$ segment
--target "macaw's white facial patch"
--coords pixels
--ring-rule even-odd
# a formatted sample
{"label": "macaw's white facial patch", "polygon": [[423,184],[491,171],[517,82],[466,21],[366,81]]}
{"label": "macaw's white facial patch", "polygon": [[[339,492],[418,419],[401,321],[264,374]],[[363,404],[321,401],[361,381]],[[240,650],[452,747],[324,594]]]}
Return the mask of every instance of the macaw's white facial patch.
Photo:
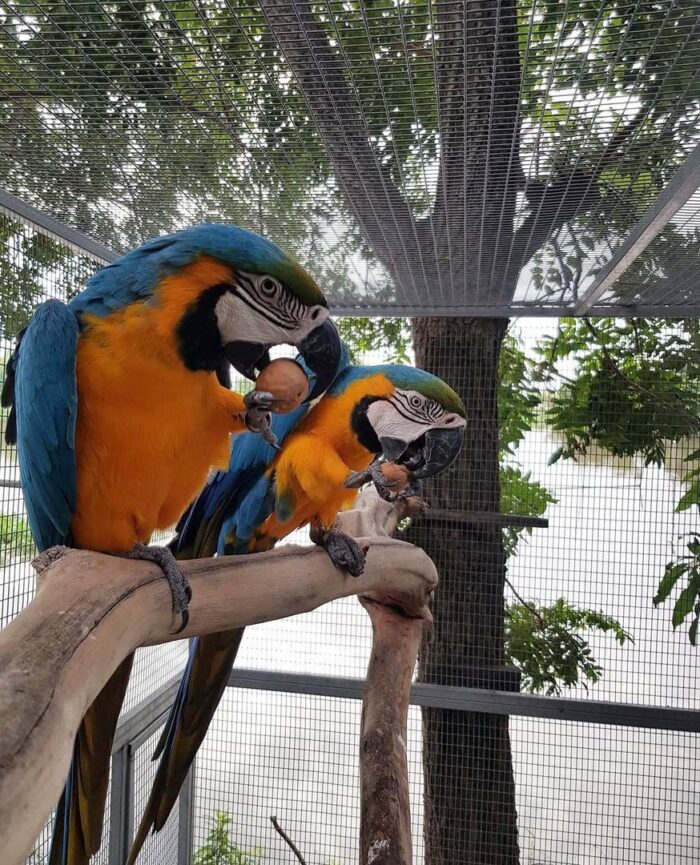
{"label": "macaw's white facial patch", "polygon": [[309,307],[303,304],[277,280],[270,276],[238,272],[235,277],[235,284],[232,290],[222,295],[214,308],[223,345],[237,341],[255,342],[267,345],[286,343],[297,345],[315,328],[328,318],[329,313],[326,308],[319,305]]}
{"label": "macaw's white facial patch", "polygon": [[459,429],[466,425],[465,419],[459,415],[448,411],[436,401],[415,391],[397,389],[392,396],[372,402],[367,410],[367,417],[378,438],[391,438],[400,440],[408,444],[419,438],[429,430],[440,429]]}

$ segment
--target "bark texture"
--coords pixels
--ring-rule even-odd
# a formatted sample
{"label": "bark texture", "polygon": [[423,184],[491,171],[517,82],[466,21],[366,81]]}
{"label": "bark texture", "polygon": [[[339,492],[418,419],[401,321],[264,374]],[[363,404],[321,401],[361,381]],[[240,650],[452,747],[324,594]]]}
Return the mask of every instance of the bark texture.
{"label": "bark texture", "polygon": [[[507,717],[437,709],[423,709],[423,758],[424,762],[426,865],[515,865],[519,861],[514,784]],[[419,666],[419,680],[430,683],[466,687],[501,687],[504,667],[504,596],[505,562],[499,525],[482,524],[463,527],[446,527],[431,519],[416,523],[406,536],[432,556],[442,578],[432,606],[434,625],[432,636],[423,645]],[[425,495],[436,508],[499,511],[497,384],[498,357],[507,322],[500,319],[454,319],[434,318],[413,321],[417,364],[449,381],[465,400],[467,423],[464,451],[452,469],[432,481]]]}

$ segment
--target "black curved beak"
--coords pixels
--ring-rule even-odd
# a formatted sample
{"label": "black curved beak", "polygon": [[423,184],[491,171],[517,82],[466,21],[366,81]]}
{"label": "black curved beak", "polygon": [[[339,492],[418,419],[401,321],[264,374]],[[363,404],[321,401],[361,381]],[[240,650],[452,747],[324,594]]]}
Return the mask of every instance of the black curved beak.
{"label": "black curved beak", "polygon": [[315,399],[323,394],[333,382],[340,369],[342,357],[342,345],[339,333],[333,322],[328,318],[305,337],[298,346],[299,351],[310,376],[310,387],[306,402]]}
{"label": "black curved beak", "polygon": [[445,428],[428,430],[417,448],[416,443],[407,443],[397,438],[385,437],[379,439],[386,460],[398,462],[411,470],[412,480],[420,480],[432,477],[443,471],[455,461],[463,446],[465,427],[450,429]]}
{"label": "black curved beak", "polygon": [[247,379],[254,381],[259,373],[270,361],[268,346],[254,342],[246,342],[237,340],[224,346],[224,353],[227,359],[236,370]]}

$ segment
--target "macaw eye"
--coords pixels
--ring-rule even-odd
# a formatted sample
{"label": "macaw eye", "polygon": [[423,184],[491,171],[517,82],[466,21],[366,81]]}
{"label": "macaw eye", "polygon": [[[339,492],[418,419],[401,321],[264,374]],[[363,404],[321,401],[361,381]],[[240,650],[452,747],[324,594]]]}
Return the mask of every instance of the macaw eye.
{"label": "macaw eye", "polygon": [[273,297],[277,291],[278,286],[274,279],[269,277],[265,277],[260,284],[260,289],[262,294],[268,297]]}
{"label": "macaw eye", "polygon": [[412,408],[421,408],[423,404],[422,399],[418,396],[410,396],[409,403]]}

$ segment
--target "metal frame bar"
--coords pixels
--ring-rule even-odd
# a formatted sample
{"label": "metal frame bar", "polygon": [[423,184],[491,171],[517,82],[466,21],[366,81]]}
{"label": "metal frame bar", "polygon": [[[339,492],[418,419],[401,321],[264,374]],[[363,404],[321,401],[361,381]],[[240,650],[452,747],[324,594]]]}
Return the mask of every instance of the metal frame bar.
{"label": "metal frame bar", "polygon": [[134,795],[134,779],[133,752],[130,744],[126,743],[123,747],[112,754],[112,775],[110,801],[109,824],[110,829],[108,855],[108,865],[123,865],[128,855],[132,840]]}
{"label": "metal frame bar", "polygon": [[117,257],[117,253],[83,233],[66,225],[0,188],[0,210],[12,217],[17,217],[39,228],[47,235],[66,244],[79,253],[91,257],[101,264],[109,263]]}
{"label": "metal frame bar", "polygon": [[[416,683],[412,686],[411,705],[502,715],[511,715],[634,727],[700,733],[700,711],[583,699],[565,699],[524,694]],[[228,683],[228,687],[284,692],[349,699],[361,699],[365,680],[343,677],[333,677],[233,668]]]}
{"label": "metal frame bar", "polygon": [[192,851],[194,828],[194,808],[195,786],[196,757],[184,782],[179,797],[178,852],[177,865],[190,865]]}
{"label": "metal frame bar", "polygon": [[330,307],[332,314],[338,317],[395,318],[454,317],[487,318],[550,318],[573,317],[584,314],[591,317],[616,318],[654,317],[663,318],[679,318],[700,317],[700,303],[673,306],[660,304],[647,305],[643,304],[595,304],[587,313],[577,314],[573,305],[523,306],[497,306],[421,307],[391,307],[371,308],[336,306],[331,303]]}
{"label": "metal frame bar", "polygon": [[[416,306],[403,306],[369,307],[330,304],[333,315],[349,317],[382,317],[415,318],[426,317],[553,318],[583,315],[606,317],[662,317],[667,318],[700,317],[700,303],[680,306],[670,306],[662,304],[596,304],[608,286],[600,288],[599,284],[608,269],[614,265],[628,247],[642,240],[634,241],[635,233],[642,230],[645,219],[650,218],[653,222],[654,233],[648,237],[644,234],[644,243],[614,278],[618,278],[657,234],[700,184],[700,145],[698,145],[661,193],[644,218],[633,228],[624,244],[613,257],[584,298],[576,306],[572,304],[550,304],[545,301],[539,305],[527,303],[507,305],[462,305],[450,307]],[[118,257],[116,252],[85,234],[48,215],[5,190],[0,189],[0,211],[31,224],[49,236],[104,265]]]}
{"label": "metal frame bar", "polygon": [[674,215],[700,186],[700,144],[698,144],[663,189],[644,215],[631,230],[624,242],[597,276],[592,286],[588,289],[575,308],[574,315],[579,316],[587,314],[593,306],[648,246]]}

